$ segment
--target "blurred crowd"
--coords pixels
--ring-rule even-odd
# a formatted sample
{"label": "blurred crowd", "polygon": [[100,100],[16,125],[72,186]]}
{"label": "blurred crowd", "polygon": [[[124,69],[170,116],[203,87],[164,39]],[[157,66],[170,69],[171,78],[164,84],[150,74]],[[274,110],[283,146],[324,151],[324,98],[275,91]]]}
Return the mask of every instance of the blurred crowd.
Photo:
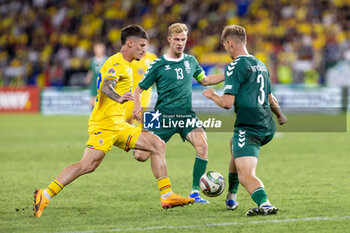
{"label": "blurred crowd", "polygon": [[350,59],[350,0],[278,0],[214,0],[194,0],[190,1],[178,0],[129,0],[125,1],[113,0],[12,0],[6,1],[0,0],[0,85],[28,85],[48,86],[83,85],[83,81],[69,82],[70,77],[77,72],[84,76],[88,70],[90,59],[93,55],[93,44],[100,41],[106,45],[108,57],[120,50],[120,30],[128,24],[139,24],[148,31],[150,38],[149,51],[161,55],[167,47],[166,35],[168,26],[175,22],[182,22],[187,24],[190,30],[186,51],[196,56],[201,64],[216,62],[222,64],[228,61],[220,59],[224,49],[220,42],[220,35],[224,25],[237,24],[246,27],[248,35],[248,50],[268,65],[273,83],[317,83],[324,84],[326,71],[340,61]]}

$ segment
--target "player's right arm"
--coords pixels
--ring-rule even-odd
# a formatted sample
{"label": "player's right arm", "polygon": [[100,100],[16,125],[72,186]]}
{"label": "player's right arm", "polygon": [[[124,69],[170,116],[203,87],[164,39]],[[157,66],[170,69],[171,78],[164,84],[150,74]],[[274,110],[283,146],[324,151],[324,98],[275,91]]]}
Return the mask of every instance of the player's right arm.
{"label": "player's right arm", "polygon": [[123,103],[127,101],[134,100],[134,94],[131,92],[127,92],[122,96],[121,96],[116,92],[114,88],[117,85],[117,81],[113,79],[105,79],[102,85],[101,92],[111,99],[119,103]]}
{"label": "player's right arm", "polygon": [[139,121],[142,121],[142,114],[141,95],[144,90],[147,90],[157,81],[158,77],[158,69],[159,65],[156,63],[161,60],[157,58],[153,61],[152,61],[145,73],[143,78],[138,84],[134,91],[135,98],[134,102],[133,119],[135,119]]}
{"label": "player's right arm", "polygon": [[134,91],[134,95],[135,97],[134,101],[133,118],[134,119],[139,120],[137,121],[142,121],[142,113],[143,111],[141,103],[141,95],[144,90],[144,89],[140,88],[142,87],[137,86]]}
{"label": "player's right arm", "polygon": [[281,125],[285,124],[287,122],[287,118],[282,112],[280,108],[279,104],[277,100],[273,94],[271,93],[268,95],[269,99],[270,107],[273,113],[276,115],[278,123]]}
{"label": "player's right arm", "polygon": [[206,77],[199,82],[200,84],[204,86],[213,85],[223,82],[225,79],[225,77],[223,73],[221,74],[215,74],[206,76]]}

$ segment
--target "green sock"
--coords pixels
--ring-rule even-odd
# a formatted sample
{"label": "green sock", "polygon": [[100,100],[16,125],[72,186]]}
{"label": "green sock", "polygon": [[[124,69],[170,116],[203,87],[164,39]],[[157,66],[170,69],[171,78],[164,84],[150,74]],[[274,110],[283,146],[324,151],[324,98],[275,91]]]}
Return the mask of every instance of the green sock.
{"label": "green sock", "polygon": [[193,178],[192,189],[195,190],[199,190],[199,183],[201,176],[205,173],[208,161],[203,159],[200,157],[196,155],[195,160],[195,161],[193,169]]}
{"label": "green sock", "polygon": [[228,190],[231,194],[232,193],[236,194],[237,193],[239,184],[238,175],[237,173],[232,173],[230,172],[228,176],[229,178],[229,186]]}
{"label": "green sock", "polygon": [[260,187],[253,191],[253,194],[252,192],[251,197],[258,206],[259,208],[260,206],[260,205],[266,202],[268,202],[268,197],[264,188],[265,187]]}

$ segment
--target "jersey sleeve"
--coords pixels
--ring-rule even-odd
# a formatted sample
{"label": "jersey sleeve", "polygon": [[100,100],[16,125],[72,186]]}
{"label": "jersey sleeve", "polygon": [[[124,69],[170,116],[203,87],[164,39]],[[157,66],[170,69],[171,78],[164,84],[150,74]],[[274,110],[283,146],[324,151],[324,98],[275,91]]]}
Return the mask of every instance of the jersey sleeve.
{"label": "jersey sleeve", "polygon": [[157,60],[156,58],[149,66],[147,70],[145,71],[143,79],[138,83],[138,86],[143,89],[146,90],[148,90],[156,81],[158,77],[157,72],[158,74],[157,69],[158,65],[156,64]]}
{"label": "jersey sleeve", "polygon": [[232,63],[225,68],[225,81],[224,94],[228,94],[235,95],[238,93],[240,87],[244,81],[245,75],[245,68],[244,63],[240,64],[239,64],[238,60],[237,62],[233,61]]}
{"label": "jersey sleeve", "polygon": [[192,56],[192,65],[194,69],[194,74],[193,76],[196,80],[198,82],[202,81],[206,76],[205,77],[205,73],[201,66],[199,64],[196,58]]}
{"label": "jersey sleeve", "polygon": [[89,64],[89,70],[92,70],[93,72],[94,68],[93,66],[94,62],[94,59],[92,59],[94,58],[90,59]]}
{"label": "jersey sleeve", "polygon": [[267,93],[268,95],[271,94],[272,90],[271,92],[271,84],[269,71],[267,70],[268,77],[267,80]]}
{"label": "jersey sleeve", "polygon": [[113,64],[112,62],[107,60],[103,66],[101,70],[101,74],[103,81],[106,80],[111,79],[117,81],[122,77],[127,77],[128,75],[128,67],[119,63],[117,63]]}

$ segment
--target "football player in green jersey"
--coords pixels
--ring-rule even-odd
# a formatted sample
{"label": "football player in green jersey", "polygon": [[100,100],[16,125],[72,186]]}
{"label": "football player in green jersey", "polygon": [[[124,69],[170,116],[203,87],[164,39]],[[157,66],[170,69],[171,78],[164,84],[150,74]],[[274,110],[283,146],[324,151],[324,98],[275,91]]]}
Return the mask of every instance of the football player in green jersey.
{"label": "football player in green jersey", "polygon": [[224,93],[221,97],[212,89],[203,90],[203,95],[222,108],[229,109],[233,106],[237,115],[233,137],[230,142],[232,155],[229,167],[229,191],[226,200],[226,204],[227,208],[232,210],[237,208],[236,194],[239,183],[243,185],[258,207],[252,209],[247,212],[247,216],[251,216],[259,214],[267,215],[277,213],[278,209],[270,204],[263,183],[255,174],[260,148],[272,139],[276,128],[272,112],[277,116],[277,121],[281,125],[287,122],[287,119],[281,111],[276,98],[272,94],[270,85],[269,73],[265,65],[255,57],[249,54],[246,48],[246,33],[243,27],[236,25],[231,25],[225,27],[222,33],[221,40],[228,54],[234,60],[225,68],[225,84]]}
{"label": "football player in green jersey", "polygon": [[[202,127],[197,127],[197,124],[188,124],[182,125],[175,122],[193,122],[198,121],[195,113],[192,109],[192,79],[194,78],[203,86],[215,84],[224,81],[224,74],[206,76],[203,70],[199,65],[195,57],[184,53],[187,37],[188,30],[186,24],[174,23],[168,29],[168,35],[169,49],[166,54],[154,60],[146,71],[143,79],[135,90],[135,107],[132,115],[138,120],[142,122],[142,108],[140,102],[140,97],[143,90],[146,90],[156,83],[158,96],[155,108],[163,117],[171,116],[167,119],[177,125],[172,125],[166,128],[162,127],[159,129],[152,129],[153,133],[157,135],[166,142],[175,134],[179,133],[183,141],[187,140],[194,146],[196,153],[193,171],[192,191],[189,197],[194,198],[196,203],[210,203],[206,200],[202,199],[199,195],[199,182],[200,178],[205,172],[208,160],[207,150],[208,150],[206,133]],[[148,159],[150,153],[135,150],[134,155],[137,160],[143,161]]]}
{"label": "football player in green jersey", "polygon": [[100,70],[107,59],[108,58],[105,54],[105,45],[99,42],[94,44],[93,48],[94,52],[94,56],[91,60],[90,67],[86,77],[86,82],[89,86],[91,96],[90,103],[91,107],[95,106],[94,105],[97,93],[97,78]]}

